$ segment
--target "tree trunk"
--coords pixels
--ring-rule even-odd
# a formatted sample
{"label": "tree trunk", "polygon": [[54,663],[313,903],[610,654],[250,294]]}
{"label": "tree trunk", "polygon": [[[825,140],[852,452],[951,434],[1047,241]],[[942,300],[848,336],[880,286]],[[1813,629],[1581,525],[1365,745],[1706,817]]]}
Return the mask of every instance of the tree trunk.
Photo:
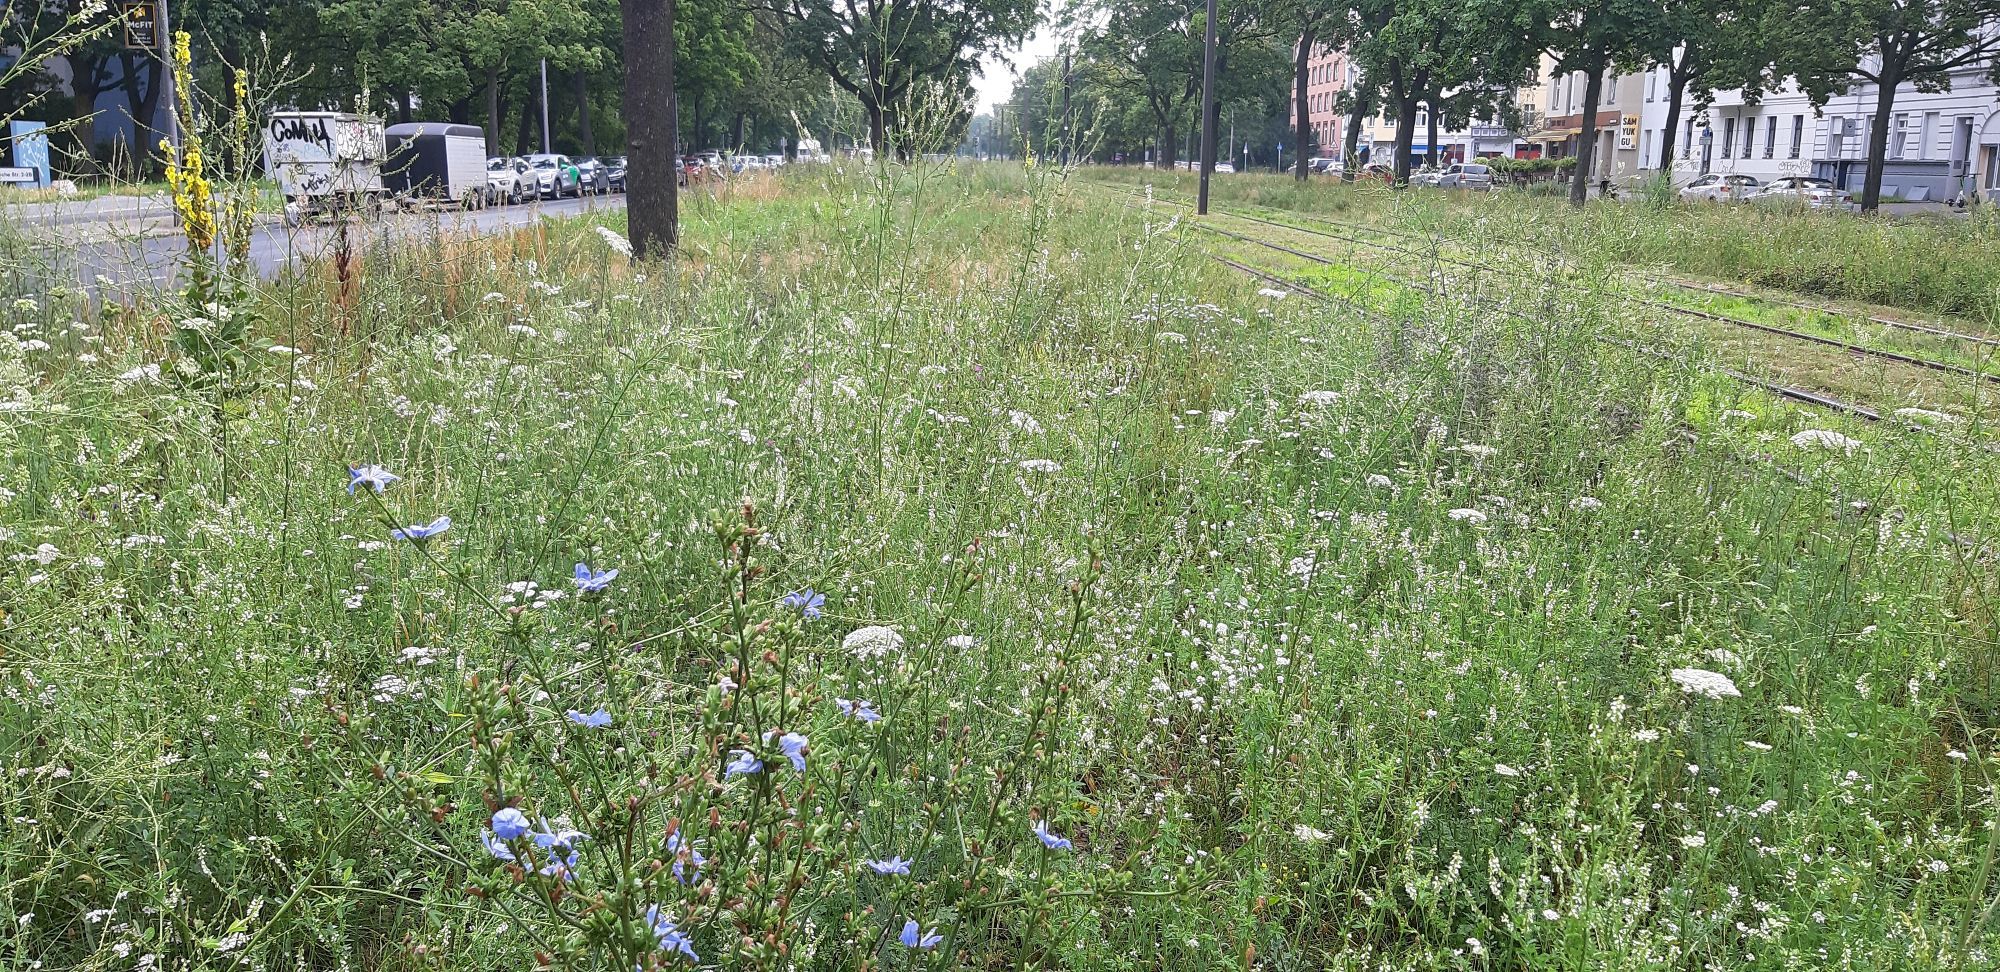
{"label": "tree trunk", "polygon": [[868,117],[869,129],[869,145],[879,158],[887,148],[887,133],[886,112],[883,106],[874,100],[863,98],[863,104]]}
{"label": "tree trunk", "polygon": [[1660,150],[1660,168],[1671,178],[1674,168],[1674,150],[1679,127],[1679,122],[1685,90],[1690,78],[1687,68],[1686,55],[1683,54],[1682,62],[1673,66],[1670,71],[1668,85],[1668,103]]}
{"label": "tree trunk", "polygon": [[1438,134],[1439,130],[1438,113],[1438,106],[1433,102],[1427,102],[1427,143],[1426,162],[1427,166],[1434,168],[1438,165],[1439,152],[1438,147]]}
{"label": "tree trunk", "polygon": [[1863,188],[1860,200],[1861,212],[1875,212],[1879,207],[1891,118],[1902,71],[1901,58],[1890,51],[1887,45],[1883,45],[1885,55],[1879,71],[1875,112],[1870,129]]}
{"label": "tree trunk", "polygon": [[538,119],[539,87],[535,78],[530,77],[527,81],[520,113],[515,142],[515,154],[524,155],[536,153],[542,150],[535,138],[538,133]]}
{"label": "tree trunk", "polygon": [[1358,156],[1359,146],[1358,142],[1362,121],[1368,115],[1369,99],[1365,93],[1356,93],[1353,98],[1343,138],[1342,182],[1353,182],[1359,167]]}
{"label": "tree trunk", "polygon": [[1308,107],[1309,56],[1315,40],[1315,31],[1308,25],[1302,32],[1295,60],[1295,89],[1294,93],[1295,131],[1296,180],[1305,181],[1308,177],[1308,160],[1311,132]]}
{"label": "tree trunk", "polygon": [[501,84],[499,68],[497,64],[488,68],[485,98],[487,119],[486,130],[488,156],[501,156],[500,136],[501,108],[500,88]]}
{"label": "tree trunk", "polygon": [[731,144],[734,151],[740,152],[744,150],[747,114],[739,111],[734,114]]}
{"label": "tree trunk", "polygon": [[628,169],[626,206],[628,231],[636,259],[663,258],[672,252],[678,240],[677,187],[678,169],[674,23],[676,0],[620,0],[624,70],[623,93]]}
{"label": "tree trunk", "polygon": [[1397,128],[1392,155],[1392,160],[1395,185],[1402,186],[1408,183],[1412,161],[1411,157],[1418,100],[1415,95],[1404,90],[1400,83],[1393,85],[1391,96],[1397,110]]}
{"label": "tree trunk", "polygon": [[1601,96],[1604,74],[1602,64],[1597,64],[1587,71],[1585,94],[1578,149],[1570,190],[1570,203],[1580,207],[1586,203],[1596,153],[1598,104]]}
{"label": "tree trunk", "polygon": [[1159,150],[1159,156],[1155,161],[1159,167],[1169,170],[1174,170],[1177,162],[1177,152],[1179,145],[1177,127],[1169,121],[1164,127],[1164,136],[1160,143]]}
{"label": "tree trunk", "polygon": [[597,155],[590,111],[588,81],[584,71],[580,68],[573,73],[573,90],[576,101],[580,138],[584,155],[593,157]]}
{"label": "tree trunk", "polygon": [[407,90],[397,94],[398,123],[409,124],[412,120],[413,107],[411,95]]}

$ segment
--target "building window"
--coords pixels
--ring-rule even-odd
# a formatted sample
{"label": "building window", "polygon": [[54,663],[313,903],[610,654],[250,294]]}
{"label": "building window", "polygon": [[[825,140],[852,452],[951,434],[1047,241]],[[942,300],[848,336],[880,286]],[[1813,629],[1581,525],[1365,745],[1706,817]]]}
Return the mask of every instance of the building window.
{"label": "building window", "polygon": [[1683,130],[1680,140],[1680,153],[1682,158],[1687,159],[1693,158],[1694,146],[1694,135],[1695,121],[1690,118],[1683,122]]}
{"label": "building window", "polygon": [[1767,117],[1766,134],[1763,150],[1763,158],[1768,160],[1774,158],[1778,121],[1776,115]]}
{"label": "building window", "polygon": [[1790,149],[1788,159],[1800,159],[1804,119],[1804,115],[1793,115]]}
{"label": "building window", "polygon": [[1647,74],[1647,79],[1645,100],[1652,103],[1656,97],[1656,89],[1658,77],[1658,71],[1649,71]]}
{"label": "building window", "polygon": [[1741,155],[1741,159],[1750,159],[1752,155],[1756,124],[1756,117],[1746,119],[1742,133],[1743,137]]}
{"label": "building window", "polygon": [[1897,161],[1905,157],[1905,145],[1908,135],[1908,116],[1904,113],[1897,113],[1893,119],[1891,137],[1888,145],[1887,158]]}
{"label": "building window", "polygon": [[1934,147],[1940,114],[1936,112],[1926,112],[1923,117],[1917,150],[1917,158],[1928,160],[1933,157]]}
{"label": "building window", "polygon": [[1724,118],[1724,133],[1721,152],[1721,157],[1726,159],[1732,157],[1733,151],[1736,126],[1736,118]]}

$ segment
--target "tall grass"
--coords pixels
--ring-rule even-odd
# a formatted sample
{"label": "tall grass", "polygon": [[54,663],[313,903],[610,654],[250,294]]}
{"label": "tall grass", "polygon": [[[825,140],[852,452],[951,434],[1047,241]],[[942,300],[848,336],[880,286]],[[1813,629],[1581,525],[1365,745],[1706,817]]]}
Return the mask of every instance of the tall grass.
{"label": "tall grass", "polygon": [[[172,318],[17,300],[3,341],[6,622],[0,645],[1,958],[19,968],[646,968],[701,967],[1186,969],[1991,968],[1988,745],[1995,720],[1992,460],[1963,429],[1859,431],[1587,337],[1609,305],[1572,294],[1535,325],[1434,300],[1384,323],[1269,296],[1205,260],[1168,208],[1080,193],[1060,172],[986,167],[905,175],[806,172],[692,208],[683,260],[634,268],[587,225],[548,224],[499,240],[366,252],[352,282],[305,275],[263,293],[239,394],[221,411],[171,352]],[[1690,695],[1674,670],[1705,669],[1741,694]],[[401,479],[349,492],[350,470],[368,463]],[[444,515],[450,529],[418,543],[390,532]],[[576,564],[620,573],[599,591],[571,579]]]}
{"label": "tall grass", "polygon": [[[1869,217],[1782,207],[1669,204],[1657,183],[1646,188],[1640,204],[1600,201],[1579,209],[1561,200],[1512,191],[1481,193],[1397,192],[1378,184],[1345,185],[1326,177],[1303,184],[1281,177],[1244,174],[1213,179],[1211,193],[1219,203],[1261,205],[1419,229],[1445,228],[1454,235],[1477,235],[1535,250],[1583,255],[1629,265],[1668,269],[1697,276],[1757,284],[1809,295],[1988,320],[2000,305],[2000,264],[1991,257],[2000,242],[2000,218],[1987,209],[1970,216]],[[1114,168],[1090,171],[1090,180],[1115,185],[1150,182],[1192,193],[1195,175]]]}

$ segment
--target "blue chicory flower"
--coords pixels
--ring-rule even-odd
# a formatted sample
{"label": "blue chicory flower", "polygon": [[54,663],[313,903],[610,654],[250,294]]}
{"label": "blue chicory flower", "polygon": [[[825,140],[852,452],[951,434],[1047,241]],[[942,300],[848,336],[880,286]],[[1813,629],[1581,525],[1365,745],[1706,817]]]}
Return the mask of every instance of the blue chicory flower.
{"label": "blue chicory flower", "polygon": [[884,717],[873,707],[873,703],[867,700],[850,700],[842,698],[835,698],[835,703],[843,715],[855,719],[868,723],[879,721]]}
{"label": "blue chicory flower", "polygon": [[779,737],[778,742],[781,751],[790,761],[795,771],[802,772],[806,770],[806,753],[810,743],[807,737],[796,732],[788,732]]}
{"label": "blue chicory flower", "polygon": [[588,715],[576,709],[567,710],[566,717],[573,723],[588,728],[600,728],[610,725],[612,721],[612,716],[605,707],[600,707]]}
{"label": "blue chicory flower", "polygon": [[825,595],[808,588],[791,592],[784,596],[782,603],[787,607],[799,610],[804,618],[810,620],[819,619],[822,615],[822,608],[825,602]]}
{"label": "blue chicory flower", "polygon": [[914,918],[906,921],[898,940],[907,947],[923,949],[934,949],[942,940],[942,936],[933,929],[929,931],[920,931],[918,923]]}
{"label": "blue chicory flower", "polygon": [[753,754],[744,750],[735,750],[731,752],[732,759],[725,767],[725,778],[740,774],[747,775],[759,773],[763,770],[763,762]]}
{"label": "blue chicory flower", "polygon": [[401,540],[422,541],[446,531],[451,527],[451,518],[446,515],[437,518],[428,525],[413,525],[393,530],[391,534],[392,538]]}
{"label": "blue chicory flower", "polygon": [[511,841],[520,838],[531,830],[531,823],[523,812],[513,807],[506,807],[494,814],[491,820],[491,831],[502,840]]}
{"label": "blue chicory flower", "polygon": [[[666,851],[674,857],[674,880],[687,884],[686,866],[693,863],[695,872],[702,870],[702,864],[708,864],[708,858],[702,857],[702,849],[694,847],[694,842],[680,838],[680,829],[666,837]],[[683,860],[679,848],[688,848],[687,860]]]}
{"label": "blue chicory flower", "polygon": [[574,568],[574,579],[580,593],[596,593],[606,590],[619,574],[617,568],[606,571],[594,571],[583,563],[577,563]]}
{"label": "blue chicory flower", "polygon": [[681,931],[660,905],[654,904],[649,907],[645,915],[645,920],[656,940],[656,945],[659,950],[670,954],[679,954],[694,962],[699,962],[699,958],[691,944],[691,940]]}
{"label": "blue chicory flower", "polygon": [[482,828],[481,842],[485,849],[497,860],[511,862],[516,860],[516,856],[492,830]]}
{"label": "blue chicory flower", "polygon": [[1053,850],[1073,850],[1073,843],[1068,839],[1052,833],[1046,820],[1037,820],[1030,829],[1046,848]]}
{"label": "blue chicory flower", "polygon": [[[697,872],[706,862],[705,856],[689,841],[684,842],[680,832],[677,831],[666,839],[666,850],[675,859],[672,868],[675,878],[683,883],[688,882],[684,872],[686,864],[691,864]],[[686,849],[686,859],[684,862],[681,852],[684,845]]]}
{"label": "blue chicory flower", "polygon": [[347,485],[347,491],[352,495],[358,486],[367,486],[379,494],[383,492],[387,486],[402,478],[379,465],[369,464],[358,467],[349,467],[350,480]]}
{"label": "blue chicory flower", "polygon": [[864,861],[865,865],[879,875],[896,875],[909,876],[911,861],[905,860],[898,855],[884,860],[870,860]]}

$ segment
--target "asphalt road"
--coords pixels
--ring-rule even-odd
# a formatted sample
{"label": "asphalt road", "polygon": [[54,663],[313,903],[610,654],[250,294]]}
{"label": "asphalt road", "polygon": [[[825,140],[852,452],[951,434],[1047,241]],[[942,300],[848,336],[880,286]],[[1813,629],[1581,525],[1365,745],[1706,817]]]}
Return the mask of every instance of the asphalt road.
{"label": "asphalt road", "polygon": [[[42,225],[27,223],[19,227],[31,239],[50,244],[41,253],[38,276],[50,282],[73,280],[105,298],[136,296],[175,284],[186,240],[164,219],[142,221],[82,222]],[[538,220],[624,207],[623,195],[532,202],[471,212],[452,210],[387,214],[373,222],[350,221],[351,244],[359,248],[440,234],[448,236],[489,235],[533,224]],[[293,228],[271,220],[261,223],[253,232],[249,257],[260,275],[271,280],[300,262],[330,256],[338,231],[323,221]]]}

